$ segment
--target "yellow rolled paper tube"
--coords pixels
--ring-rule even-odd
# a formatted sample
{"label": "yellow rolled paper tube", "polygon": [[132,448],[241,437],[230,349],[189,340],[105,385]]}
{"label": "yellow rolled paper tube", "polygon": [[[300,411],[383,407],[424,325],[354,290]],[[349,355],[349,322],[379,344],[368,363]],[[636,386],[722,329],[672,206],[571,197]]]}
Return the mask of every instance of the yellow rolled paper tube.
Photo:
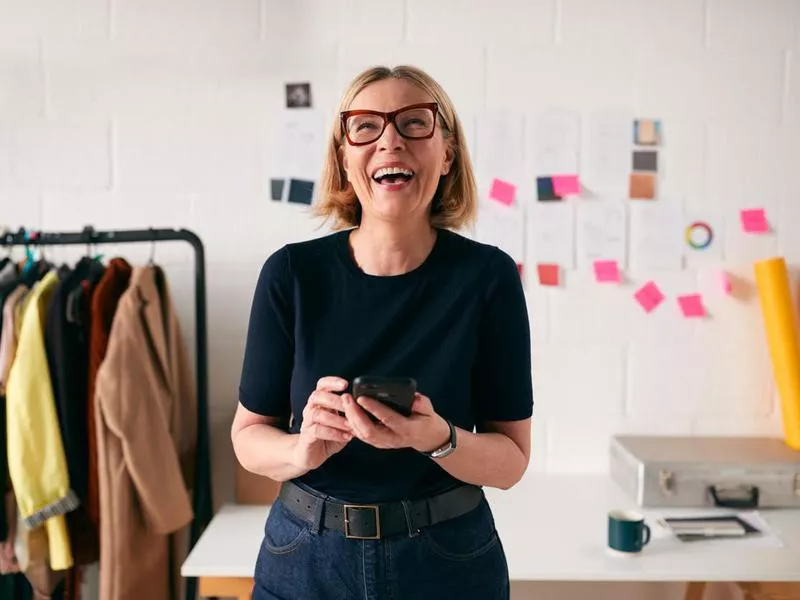
{"label": "yellow rolled paper tube", "polygon": [[778,257],[755,262],[755,275],[774,375],[780,398],[785,443],[793,449],[800,450],[800,343],[786,264],[783,258]]}

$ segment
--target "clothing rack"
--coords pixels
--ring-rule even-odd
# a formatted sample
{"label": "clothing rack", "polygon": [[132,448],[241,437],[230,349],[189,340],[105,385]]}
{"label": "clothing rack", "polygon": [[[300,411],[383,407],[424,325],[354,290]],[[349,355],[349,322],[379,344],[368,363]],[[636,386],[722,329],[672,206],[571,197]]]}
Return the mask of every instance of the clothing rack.
{"label": "clothing rack", "polygon": [[[205,263],[204,244],[195,233],[186,229],[155,229],[99,231],[87,225],[81,232],[53,232],[27,231],[22,227],[16,232],[7,232],[0,235],[0,246],[24,246],[91,245],[175,241],[186,241],[193,247],[195,254],[196,362],[196,382],[198,407],[197,460],[193,498],[194,517],[190,531],[190,546],[187,550],[193,547],[211,520],[213,512],[211,481],[208,411],[207,344]],[[186,584],[186,600],[193,600],[196,596],[196,578],[188,578]]]}

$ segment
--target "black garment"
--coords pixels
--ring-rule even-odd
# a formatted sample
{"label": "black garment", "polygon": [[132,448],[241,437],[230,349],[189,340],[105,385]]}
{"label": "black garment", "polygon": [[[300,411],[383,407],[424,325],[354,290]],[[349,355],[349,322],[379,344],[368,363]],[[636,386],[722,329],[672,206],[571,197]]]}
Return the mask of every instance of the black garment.
{"label": "black garment", "polygon": [[[9,527],[6,516],[4,506],[4,499],[9,487],[9,477],[7,456],[6,411],[6,399],[4,393],[0,393],[0,540],[4,540],[8,537]],[[6,300],[11,293],[15,290],[19,283],[19,279],[15,278],[0,285],[0,338],[2,337],[3,321],[3,312]],[[0,263],[0,270],[2,270],[7,263],[5,259]]]}
{"label": "black garment", "polygon": [[5,600],[33,600],[33,589],[23,573],[14,573],[0,576],[0,599]]}
{"label": "black garment", "polygon": [[[291,431],[299,432],[303,409],[320,376],[338,376],[351,381],[359,375],[413,376],[420,392],[430,398],[436,411],[459,427],[469,431],[489,420],[524,420],[532,415],[530,330],[524,294],[515,262],[504,251],[440,229],[432,252],[421,266],[401,276],[371,276],[361,271],[349,253],[349,230],[282,248],[269,257],[262,268],[254,296],[240,385],[240,401],[247,409],[263,415],[293,417]],[[298,480],[322,493],[353,502],[374,502],[428,496],[460,483],[432,460],[411,449],[379,450],[356,439],[318,468]]]}
{"label": "black garment", "polygon": [[55,290],[46,317],[45,346],[71,487],[84,505],[87,498],[88,462],[87,402],[88,368],[88,324],[83,318],[82,312],[75,306],[76,293],[82,291],[81,282],[102,272],[102,266],[91,258],[83,257],[72,270],[60,268],[60,281]]}

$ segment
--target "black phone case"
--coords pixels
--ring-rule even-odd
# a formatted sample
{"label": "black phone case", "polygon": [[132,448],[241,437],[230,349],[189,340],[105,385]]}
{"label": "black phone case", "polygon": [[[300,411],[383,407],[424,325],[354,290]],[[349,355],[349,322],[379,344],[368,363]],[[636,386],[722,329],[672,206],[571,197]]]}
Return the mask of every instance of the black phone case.
{"label": "black phone case", "polygon": [[374,399],[387,405],[398,412],[406,416],[410,415],[416,391],[416,382],[413,378],[397,377],[364,376],[355,378],[353,385],[353,397],[366,396]]}

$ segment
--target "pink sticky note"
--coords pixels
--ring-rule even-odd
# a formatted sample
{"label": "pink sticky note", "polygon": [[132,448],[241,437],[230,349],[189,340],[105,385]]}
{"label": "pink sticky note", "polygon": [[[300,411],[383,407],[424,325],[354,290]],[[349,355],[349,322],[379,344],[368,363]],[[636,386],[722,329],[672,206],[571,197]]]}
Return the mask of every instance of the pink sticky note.
{"label": "pink sticky note", "polygon": [[700,294],[679,295],[677,299],[684,317],[688,318],[695,317],[703,317],[706,313],[705,308],[702,302],[702,298]]}
{"label": "pink sticky note", "polygon": [[745,209],[740,211],[740,217],[742,228],[745,233],[765,233],[769,231],[769,227],[764,208],[760,208],[758,209]]}
{"label": "pink sticky note", "polygon": [[727,272],[723,271],[719,274],[720,280],[720,284],[722,288],[723,293],[727,295],[732,293],[732,283],[730,278]]}
{"label": "pink sticky note", "polygon": [[494,179],[492,185],[489,196],[493,199],[505,205],[509,206],[513,204],[516,190],[516,186],[500,179]]}
{"label": "pink sticky note", "polygon": [[580,183],[577,175],[556,175],[552,177],[554,192],[557,196],[562,197],[568,195],[576,195],[580,194]]}
{"label": "pink sticky note", "polygon": [[665,297],[659,288],[654,282],[650,281],[640,288],[633,296],[646,312],[649,313],[659,305],[662,303]]}
{"label": "pink sticky note", "polygon": [[594,269],[595,277],[597,282],[609,282],[620,283],[621,279],[619,269],[616,260],[596,260],[594,263]]}

